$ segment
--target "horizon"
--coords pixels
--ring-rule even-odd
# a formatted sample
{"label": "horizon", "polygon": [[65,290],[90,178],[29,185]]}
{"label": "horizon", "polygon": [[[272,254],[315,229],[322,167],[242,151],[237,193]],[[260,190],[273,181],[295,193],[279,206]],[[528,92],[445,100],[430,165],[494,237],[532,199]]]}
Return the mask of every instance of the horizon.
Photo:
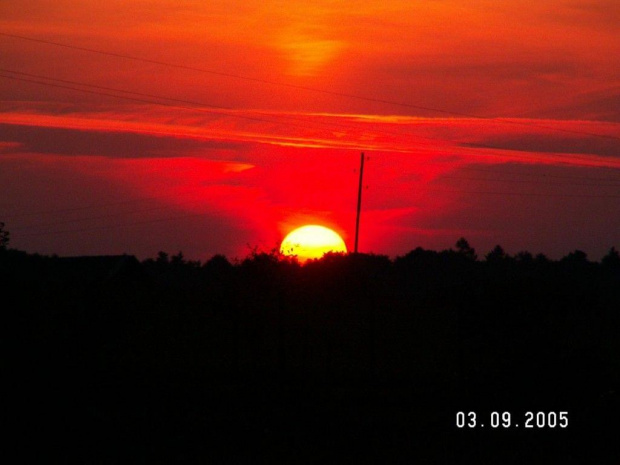
{"label": "horizon", "polygon": [[397,257],[417,248],[445,250],[465,236],[481,257],[500,244],[510,256],[525,251],[557,260],[578,249],[597,262],[613,247],[620,248],[620,62],[609,57],[620,55],[620,5],[613,0],[527,2],[523,5],[489,5],[485,0],[464,3],[454,0],[422,4],[392,0],[377,6],[366,0],[353,10],[333,2],[303,3],[252,2],[229,5],[158,1],[131,5],[115,0],[99,5],[31,0],[26,9],[11,1],[0,4],[0,100],[0,221],[11,234],[11,247],[31,253],[66,256],[131,254],[142,260],[163,250],[203,262],[215,254],[244,258],[254,249],[276,249],[290,231],[305,224],[320,224],[336,231],[351,250],[355,228],[359,153],[367,154],[360,231],[360,252]]}
{"label": "horizon", "polygon": [[[498,258],[508,262],[521,263],[560,263],[572,260],[583,261],[588,264],[601,265],[607,261],[615,266],[619,256],[618,250],[613,246],[601,257],[593,257],[583,250],[575,249],[558,258],[551,257],[542,252],[534,253],[527,250],[522,250],[513,254],[507,251],[499,243],[490,251],[480,251],[467,242],[465,238],[460,238],[454,246],[440,250],[426,249],[418,246],[407,251],[400,255],[392,256],[370,252],[336,251],[329,251],[320,257],[301,259],[296,254],[288,254],[274,248],[268,250],[255,248],[251,250],[244,256],[231,257],[221,253],[216,253],[203,260],[188,257],[180,250],[176,252],[161,250],[150,256],[140,257],[130,253],[114,254],[78,255],[38,254],[10,247],[10,239],[0,247],[0,252],[6,252],[29,256],[38,256],[42,258],[60,259],[99,258],[118,258],[127,257],[134,258],[143,264],[150,262],[158,262],[162,260],[167,264],[175,262],[192,267],[201,267],[214,260],[218,263],[222,258],[232,266],[240,266],[245,262],[254,260],[263,256],[269,256],[278,261],[297,265],[303,267],[309,264],[324,262],[329,257],[352,257],[356,256],[386,259],[392,264],[420,252],[438,255],[446,254],[451,255],[467,255],[466,251],[459,250],[459,242],[465,240],[466,249],[473,255],[469,257],[473,262],[486,263],[494,262]],[[11,233],[5,229],[0,229],[2,231]]]}

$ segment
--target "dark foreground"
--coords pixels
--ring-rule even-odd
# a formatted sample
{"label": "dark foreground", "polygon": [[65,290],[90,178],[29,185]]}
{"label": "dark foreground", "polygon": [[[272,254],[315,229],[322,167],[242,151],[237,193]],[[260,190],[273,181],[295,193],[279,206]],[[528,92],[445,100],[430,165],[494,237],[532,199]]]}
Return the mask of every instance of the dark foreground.
{"label": "dark foreground", "polygon": [[[39,257],[9,250],[0,253],[0,278],[7,346],[4,355],[9,445],[25,463],[119,463],[370,463],[393,464],[431,463],[564,464],[617,463],[619,448],[620,320],[620,270],[617,262],[591,263],[577,253],[557,263],[522,255],[519,259],[499,255],[477,262],[464,251],[439,253],[417,250],[394,261],[379,256],[333,256],[303,267],[260,253],[234,266],[217,256],[203,266],[180,259],[138,262],[131,257],[66,259]],[[457,412],[477,413],[476,427],[457,427]],[[491,412],[510,412],[510,427],[493,427]],[[533,428],[525,428],[528,412],[534,413]],[[560,413],[569,425],[560,427]]]}

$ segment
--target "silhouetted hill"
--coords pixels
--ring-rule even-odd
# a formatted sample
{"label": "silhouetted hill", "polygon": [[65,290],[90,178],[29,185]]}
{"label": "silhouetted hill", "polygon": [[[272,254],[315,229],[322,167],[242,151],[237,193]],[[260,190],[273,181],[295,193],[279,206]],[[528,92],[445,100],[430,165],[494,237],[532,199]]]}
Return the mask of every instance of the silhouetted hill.
{"label": "silhouetted hill", "polygon": [[[12,250],[0,251],[0,268],[9,351],[10,400],[9,419],[25,462],[140,463],[255,463],[264,460],[280,463],[536,463],[612,463],[618,456],[617,431],[620,337],[620,274],[612,251],[602,263],[591,262],[578,250],[558,262],[524,253],[511,257],[497,247],[480,261],[466,242],[459,241],[456,251],[430,251],[419,248],[393,260],[383,256],[332,254],[303,266],[275,254],[255,253],[236,264],[219,255],[203,264],[164,254],[141,263],[131,256],[59,258],[31,255]],[[547,422],[560,412],[568,412],[569,428],[523,428],[527,412],[543,412]],[[512,412],[512,428],[491,428],[491,412]],[[456,412],[478,412],[478,427],[456,427]]]}

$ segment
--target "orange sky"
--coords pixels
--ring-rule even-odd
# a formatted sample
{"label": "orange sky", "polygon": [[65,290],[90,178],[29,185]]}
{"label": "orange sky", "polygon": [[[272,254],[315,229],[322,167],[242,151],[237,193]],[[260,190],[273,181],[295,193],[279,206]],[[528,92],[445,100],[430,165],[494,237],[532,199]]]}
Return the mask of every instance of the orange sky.
{"label": "orange sky", "polygon": [[128,252],[150,257],[161,249],[203,259],[217,253],[242,257],[253,247],[273,248],[291,228],[306,222],[325,224],[340,232],[348,244],[352,242],[359,151],[369,153],[360,250],[397,255],[416,247],[447,248],[463,235],[483,254],[499,242],[511,253],[526,249],[559,257],[579,247],[598,260],[612,245],[620,247],[620,61],[620,5],[616,0],[484,1],[362,1],[352,5],[334,1],[166,1],[46,2],[37,0],[0,2],[0,217],[12,234],[12,246],[34,252],[68,255]]}

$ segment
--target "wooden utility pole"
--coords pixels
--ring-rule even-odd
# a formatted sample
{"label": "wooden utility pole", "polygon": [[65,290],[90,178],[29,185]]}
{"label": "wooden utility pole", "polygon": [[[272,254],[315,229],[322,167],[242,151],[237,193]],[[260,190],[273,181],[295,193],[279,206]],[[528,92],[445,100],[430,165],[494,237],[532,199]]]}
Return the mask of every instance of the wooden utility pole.
{"label": "wooden utility pole", "polygon": [[359,227],[361,207],[363,180],[364,161],[365,157],[362,151],[360,162],[360,171],[358,193],[357,211],[356,220],[356,229],[355,236],[354,253],[357,254],[358,252]]}

